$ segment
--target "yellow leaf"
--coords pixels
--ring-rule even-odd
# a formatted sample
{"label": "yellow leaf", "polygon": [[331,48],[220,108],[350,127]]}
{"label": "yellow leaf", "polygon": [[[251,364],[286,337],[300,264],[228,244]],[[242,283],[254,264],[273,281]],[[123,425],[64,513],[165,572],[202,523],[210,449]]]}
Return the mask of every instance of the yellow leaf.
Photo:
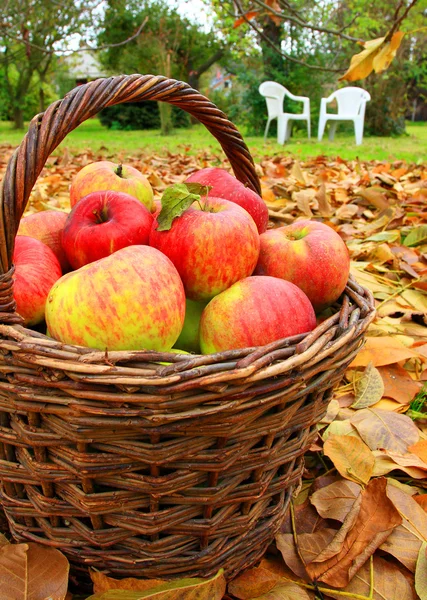
{"label": "yellow leaf", "polygon": [[379,73],[387,69],[395,56],[398,49],[404,36],[404,32],[395,32],[390,41],[385,44],[376,55],[373,60],[373,67],[375,72]]}
{"label": "yellow leaf", "polygon": [[338,79],[341,80],[354,81],[366,78],[373,70],[373,61],[385,39],[385,37],[383,37],[363,43],[365,49],[362,52],[355,55],[351,58],[350,66],[346,73]]}
{"label": "yellow leaf", "polygon": [[351,368],[363,366],[367,366],[371,361],[375,367],[396,363],[411,358],[419,356],[417,352],[406,347],[392,336],[383,336],[381,337],[367,337],[365,345],[350,365]]}
{"label": "yellow leaf", "polygon": [[374,456],[368,446],[362,440],[350,435],[345,435],[341,436],[331,435],[324,444],[324,454],[329,457],[340,474],[345,478],[358,483],[368,483],[373,471],[375,460]]}
{"label": "yellow leaf", "polygon": [[415,588],[420,600],[427,600],[427,543],[423,542],[420,548],[417,562],[416,566],[415,579]]}
{"label": "yellow leaf", "polygon": [[380,373],[373,365],[371,361],[367,366],[363,374],[359,378],[355,380],[354,386],[355,390],[355,401],[351,406],[351,408],[360,409],[370,406],[378,402],[382,398],[384,391],[384,383]]}

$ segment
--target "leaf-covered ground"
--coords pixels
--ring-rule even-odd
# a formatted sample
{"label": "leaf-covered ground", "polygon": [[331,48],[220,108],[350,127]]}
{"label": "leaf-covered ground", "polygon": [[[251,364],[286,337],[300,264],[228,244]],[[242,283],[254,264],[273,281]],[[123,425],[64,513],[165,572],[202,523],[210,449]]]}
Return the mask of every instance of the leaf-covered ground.
{"label": "leaf-covered ground", "polygon": [[[427,165],[333,160],[321,156],[301,164],[290,157],[279,156],[260,160],[257,166],[273,225],[288,224],[299,218],[312,218],[329,224],[345,239],[352,257],[352,271],[359,282],[373,291],[377,306],[377,316],[368,332],[365,346],[348,369],[319,428],[318,438],[307,455],[303,482],[279,535],[262,563],[230,583],[225,596],[221,573],[213,581],[193,584],[194,597],[212,600],[226,598],[274,600],[297,600],[339,598],[398,600],[427,599],[427,199]],[[174,154],[160,156],[94,155],[89,152],[76,155],[66,152],[50,158],[32,193],[27,210],[31,212],[51,208],[69,211],[68,185],[73,175],[84,165],[98,159],[124,160],[144,172],[158,195],[170,184],[183,181],[193,170],[211,165],[229,167],[224,157],[203,153],[193,156]],[[115,582],[98,575],[93,598],[109,598],[101,593],[114,587],[147,590],[147,582]],[[157,588],[162,582],[151,582],[152,592],[143,598],[188,598],[189,588]],[[0,579],[11,560],[25,562],[26,551],[0,547]],[[0,178],[13,148],[3,147],[0,159]],[[140,598],[140,594],[115,594],[114,598]]]}

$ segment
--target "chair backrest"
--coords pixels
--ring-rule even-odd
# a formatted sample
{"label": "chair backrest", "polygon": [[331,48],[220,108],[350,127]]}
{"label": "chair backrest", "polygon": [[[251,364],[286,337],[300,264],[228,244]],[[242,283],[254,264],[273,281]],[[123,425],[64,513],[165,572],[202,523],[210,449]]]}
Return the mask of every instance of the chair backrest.
{"label": "chair backrest", "polygon": [[267,106],[267,110],[269,118],[274,118],[278,116],[283,110],[283,103],[284,97],[287,91],[285,87],[278,83],[271,81],[266,81],[259,86],[259,90],[260,94],[264,96],[266,100]]}
{"label": "chair backrest", "polygon": [[364,114],[366,102],[371,99],[370,94],[364,89],[357,87],[349,86],[335,91],[330,97],[330,101],[334,98],[336,99],[338,106],[338,115],[345,117],[363,116]]}

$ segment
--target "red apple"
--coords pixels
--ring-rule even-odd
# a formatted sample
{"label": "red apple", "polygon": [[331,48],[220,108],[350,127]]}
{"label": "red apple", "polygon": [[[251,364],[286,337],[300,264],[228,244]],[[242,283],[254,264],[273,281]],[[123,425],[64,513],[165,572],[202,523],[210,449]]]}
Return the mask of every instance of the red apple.
{"label": "red apple", "polygon": [[18,231],[18,235],[28,236],[39,240],[49,246],[59,260],[63,272],[68,271],[70,267],[61,242],[62,231],[69,213],[55,210],[46,210],[40,212],[34,213],[24,217],[21,219]]}
{"label": "red apple", "polygon": [[183,326],[185,311],[185,297],[182,282],[175,268],[169,259],[157,250],[148,246],[134,246],[124,248],[107,257],[89,264],[60,278],[50,291],[46,308],[46,323],[52,337],[65,343],[85,346],[105,350],[128,350],[149,349],[159,351],[166,351],[172,348]]}
{"label": "red apple", "polygon": [[348,279],[350,266],[349,252],[342,238],[331,228],[323,223],[307,220],[302,220],[289,225],[269,230],[260,236],[261,246],[259,260],[254,274],[278,277],[292,282],[300,287],[306,294],[312,303],[316,311],[320,311],[338,299],[345,287]]}
{"label": "red apple", "polygon": [[218,168],[206,168],[195,172],[187,178],[186,182],[194,182],[213,187],[208,194],[209,196],[223,198],[233,202],[239,205],[247,211],[252,217],[258,229],[259,233],[266,231],[268,222],[268,209],[263,199],[257,194],[224,169]]}
{"label": "red apple", "polygon": [[316,327],[316,317],[312,306],[306,295],[294,284],[274,277],[264,276],[252,276],[237,282],[229,288],[212,299],[203,311],[200,326],[200,342],[202,354],[208,354],[233,349],[264,345],[279,339],[311,331]]}
{"label": "red apple", "polygon": [[15,244],[13,256],[13,262],[15,267],[13,292],[17,307],[17,311],[24,319],[26,325],[35,325],[43,321],[45,314],[45,306],[48,295],[53,285],[62,275],[60,263],[51,249],[45,244],[39,240],[31,237],[18,235],[15,240]]}
{"label": "red apple", "polygon": [[158,249],[168,256],[176,267],[183,281],[187,298],[198,301],[207,301],[237,281],[252,274],[257,262],[259,251],[259,236],[254,221],[246,211],[236,204],[223,199],[204,196],[199,203],[195,202],[178,217],[174,219],[171,228],[166,231],[157,231],[157,220],[155,220],[150,236],[150,245]]}
{"label": "red apple", "polygon": [[70,188],[70,202],[72,207],[82,198],[92,192],[112,190],[129,194],[137,199],[144,204],[151,213],[155,210],[153,199],[153,192],[150,184],[147,178],[135,168],[129,165],[116,164],[110,161],[98,161],[85,166],[76,174],[71,183]]}
{"label": "red apple", "polygon": [[148,245],[149,235],[153,222],[153,216],[144,205],[128,194],[112,191],[103,191],[89,193],[77,203],[68,216],[62,235],[62,244],[72,268],[77,269],[84,265],[105,257],[124,247],[134,245]]}

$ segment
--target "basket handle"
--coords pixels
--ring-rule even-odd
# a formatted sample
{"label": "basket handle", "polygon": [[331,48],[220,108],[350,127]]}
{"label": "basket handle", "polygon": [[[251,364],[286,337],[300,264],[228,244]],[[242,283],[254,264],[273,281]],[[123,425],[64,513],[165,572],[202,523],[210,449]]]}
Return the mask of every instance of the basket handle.
{"label": "basket handle", "polygon": [[12,321],[8,317],[14,310],[12,287],[12,258],[16,233],[32,189],[48,157],[69,133],[83,122],[97,114],[102,108],[126,102],[135,102],[148,100],[168,102],[179,107],[198,119],[220,143],[238,179],[259,194],[260,186],[251,155],[238,130],[218,107],[186,83],[161,76],[133,74],[100,79],[75,88],[62,99],[51,104],[46,111],[35,116],[29,126],[29,130],[9,161],[0,191],[0,321]]}

